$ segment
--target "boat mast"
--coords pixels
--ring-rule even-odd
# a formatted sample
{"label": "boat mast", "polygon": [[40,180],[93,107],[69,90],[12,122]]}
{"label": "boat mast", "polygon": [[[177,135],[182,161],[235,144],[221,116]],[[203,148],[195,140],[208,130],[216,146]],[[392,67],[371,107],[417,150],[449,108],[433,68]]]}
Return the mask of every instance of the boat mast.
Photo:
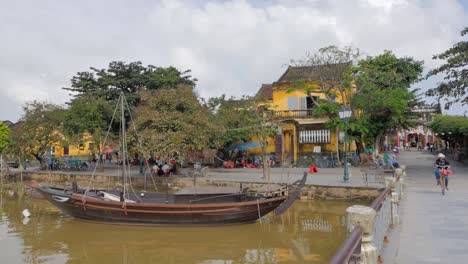
{"label": "boat mast", "polygon": [[125,93],[121,92],[120,97],[121,117],[121,135],[122,139],[121,143],[122,151],[122,156],[123,164],[122,162],[123,176],[122,178],[123,182],[123,195],[124,199],[125,199],[127,195],[126,188],[127,188],[126,183],[127,161],[126,145],[125,143],[126,135],[125,131],[126,127],[125,126],[124,105],[124,94]]}

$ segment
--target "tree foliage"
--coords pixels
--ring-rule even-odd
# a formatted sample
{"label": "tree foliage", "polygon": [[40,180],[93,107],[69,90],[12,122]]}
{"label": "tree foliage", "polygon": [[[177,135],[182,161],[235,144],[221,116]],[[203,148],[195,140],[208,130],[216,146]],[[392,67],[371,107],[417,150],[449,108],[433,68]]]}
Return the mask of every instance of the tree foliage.
{"label": "tree foliage", "polygon": [[[430,71],[427,76],[428,77],[440,74],[445,74],[444,81],[439,83],[437,87],[429,90],[426,95],[432,96],[436,96],[439,98],[446,98],[448,103],[444,106],[448,109],[450,105],[456,102],[460,102],[463,104],[468,104],[468,41],[460,41],[451,48],[444,52],[433,56],[433,59],[445,60],[445,63],[439,67]],[[462,37],[468,34],[468,26],[461,33]]]}
{"label": "tree foliage", "polygon": [[468,136],[468,118],[461,116],[436,115],[431,122],[430,127],[435,133],[442,133],[449,134],[449,132],[455,135],[460,134],[458,135],[463,135]]}
{"label": "tree foliage", "polygon": [[368,144],[378,139],[387,129],[402,128],[406,128],[411,125],[411,120],[414,116],[410,109],[417,103],[416,90],[410,90],[410,86],[420,80],[423,69],[423,61],[417,61],[410,57],[397,58],[391,51],[386,51],[382,54],[374,57],[370,56],[365,59],[360,61],[353,69],[353,76],[356,83],[357,89],[352,101],[353,108],[359,109],[359,121],[361,125],[367,127],[369,132],[365,134],[365,140]]}
{"label": "tree foliage", "polygon": [[209,114],[206,108],[201,105],[192,87],[188,85],[183,85],[175,88],[160,89],[155,91],[144,91],[140,92],[141,102],[135,109],[135,123],[144,149],[155,155],[168,158],[173,157],[182,162],[192,151],[201,151],[209,147],[217,147],[216,142],[212,142],[213,136],[218,130],[209,119]]}
{"label": "tree foliage", "polygon": [[257,125],[252,118],[248,109],[255,108],[254,100],[250,97],[244,96],[240,99],[235,99],[234,97],[228,98],[224,95],[218,97],[210,98],[204,105],[207,107],[211,114],[211,120],[217,127],[221,129],[222,133],[219,134],[219,140],[222,146],[232,145],[250,140],[254,135],[252,128]]}
{"label": "tree foliage", "polygon": [[131,105],[136,105],[139,101],[138,92],[145,90],[156,90],[165,87],[175,87],[182,84],[193,85],[197,81],[190,76],[190,70],[182,72],[173,67],[157,67],[152,65],[144,66],[140,61],[127,63],[120,61],[114,61],[109,63],[108,69],[101,69],[90,67],[91,71],[78,72],[71,80],[71,87],[63,88],[72,92],[75,97],[87,96],[91,96],[95,98],[101,98],[107,101],[117,101],[121,92],[125,93],[127,99]]}
{"label": "tree foliage", "polygon": [[325,101],[321,103],[312,98],[314,104],[319,107],[324,103],[331,104],[336,104],[335,99],[339,96],[343,99],[342,102],[346,107],[350,107],[351,85],[352,81],[350,73],[350,67],[356,60],[360,58],[361,54],[360,50],[349,46],[341,48],[334,46],[320,48],[316,53],[308,54],[303,59],[295,60],[291,60],[291,65],[298,67],[298,70],[307,71],[308,75],[315,76],[314,80],[298,80],[292,84],[290,91],[297,90],[301,90],[310,95],[315,92],[322,93],[325,97]]}
{"label": "tree foliage", "polygon": [[18,124],[12,134],[12,139],[14,146],[12,146],[11,151],[22,159],[31,156],[35,157],[41,163],[43,168],[45,168],[45,164],[43,159],[43,155],[50,150],[53,145],[60,142],[63,138],[60,132],[63,121],[63,116],[64,110],[61,106],[44,102],[34,101],[26,103],[23,107],[24,114],[20,119]]}
{"label": "tree foliage", "polygon": [[[227,100],[224,95],[217,98],[211,98],[208,102],[209,107],[212,111],[216,110],[214,114],[216,126],[222,129],[221,138],[222,145],[229,145],[248,141],[255,137],[260,145],[263,161],[267,161],[267,152],[268,140],[276,135],[278,126],[274,121],[274,112],[270,105],[264,103],[257,97],[244,96],[240,99],[231,98]],[[269,179],[269,170],[266,162],[263,163],[263,176]]]}
{"label": "tree foliage", "polygon": [[[84,136],[91,136],[94,142],[101,142],[107,130],[108,130],[113,113],[113,107],[111,103],[101,98],[95,98],[91,96],[85,96],[85,95],[74,99],[70,102],[69,107],[64,114],[63,130],[69,141],[75,143],[82,143]],[[118,125],[120,120],[114,120],[114,124]],[[93,144],[98,148],[100,144]]]}
{"label": "tree foliage", "polygon": [[1,120],[0,123],[0,154],[7,145],[10,141],[10,130]]}

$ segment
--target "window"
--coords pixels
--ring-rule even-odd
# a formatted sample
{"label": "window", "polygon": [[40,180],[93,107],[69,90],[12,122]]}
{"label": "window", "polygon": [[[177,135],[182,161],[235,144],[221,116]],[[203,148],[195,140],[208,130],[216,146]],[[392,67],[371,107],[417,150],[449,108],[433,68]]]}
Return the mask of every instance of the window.
{"label": "window", "polygon": [[316,103],[321,98],[318,96],[308,96],[306,97],[302,97],[301,100],[301,109],[304,110],[310,110],[315,108],[317,106],[314,104],[314,100]]}
{"label": "window", "polygon": [[79,150],[84,150],[85,149],[85,145],[82,143],[80,143],[79,146]]}
{"label": "window", "polygon": [[298,99],[298,97],[288,97],[288,110],[299,110]]}

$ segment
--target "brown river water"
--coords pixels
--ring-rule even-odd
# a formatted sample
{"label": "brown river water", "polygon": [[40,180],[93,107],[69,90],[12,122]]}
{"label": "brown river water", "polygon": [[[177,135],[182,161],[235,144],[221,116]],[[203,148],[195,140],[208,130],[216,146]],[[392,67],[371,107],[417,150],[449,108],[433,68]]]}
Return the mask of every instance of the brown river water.
{"label": "brown river water", "polygon": [[[165,263],[183,264],[187,263],[210,264],[257,263],[327,263],[347,236],[344,224],[345,209],[352,204],[346,202],[326,201],[298,201],[283,215],[279,217],[269,214],[257,223],[215,227],[149,227],[97,224],[81,222],[64,215],[43,199],[17,195],[10,197],[4,193],[0,209],[0,263],[10,264],[21,263]],[[27,220],[22,214],[23,209],[30,209],[31,215]]]}

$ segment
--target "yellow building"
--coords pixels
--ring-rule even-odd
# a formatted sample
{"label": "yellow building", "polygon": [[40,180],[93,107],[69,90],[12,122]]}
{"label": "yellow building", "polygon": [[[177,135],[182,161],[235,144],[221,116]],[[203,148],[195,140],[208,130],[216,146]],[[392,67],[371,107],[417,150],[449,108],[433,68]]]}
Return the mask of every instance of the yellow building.
{"label": "yellow building", "polygon": [[52,149],[52,152],[55,157],[70,156],[79,157],[86,160],[90,156],[96,152],[96,146],[93,140],[91,135],[85,133],[83,136],[82,142],[78,144],[66,144],[63,142],[55,144]]}
{"label": "yellow building", "polygon": [[[283,164],[293,164],[300,163],[300,159],[315,153],[322,156],[327,155],[336,157],[338,148],[343,148],[341,138],[338,142],[339,132],[327,129],[325,125],[330,119],[325,116],[318,116],[314,114],[314,108],[317,107],[313,102],[321,99],[325,99],[325,94],[319,89],[314,89],[308,92],[304,89],[296,88],[290,89],[300,81],[310,87],[317,87],[317,70],[316,66],[310,66],[292,67],[290,66],[278,80],[271,84],[263,84],[257,93],[264,101],[268,108],[275,111],[275,120],[279,125],[280,128],[275,138],[270,140],[267,152],[275,155],[275,160]],[[343,100],[338,92],[332,98],[337,102],[343,102]],[[260,148],[249,151],[249,153],[260,153]],[[337,65],[346,68],[349,64]]]}

